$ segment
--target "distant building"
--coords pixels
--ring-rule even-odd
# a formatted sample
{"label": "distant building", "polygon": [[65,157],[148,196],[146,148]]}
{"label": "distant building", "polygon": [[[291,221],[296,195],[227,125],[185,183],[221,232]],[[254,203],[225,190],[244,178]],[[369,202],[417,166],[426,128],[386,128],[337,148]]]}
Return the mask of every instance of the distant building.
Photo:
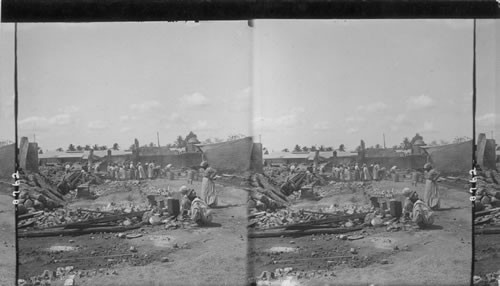
{"label": "distant building", "polygon": [[412,148],[412,155],[424,155],[425,153],[424,149],[422,147],[426,146],[426,144],[423,140],[419,139],[418,139],[413,143]]}
{"label": "distant building", "polygon": [[186,152],[190,153],[197,152],[201,152],[201,151],[196,145],[196,144],[200,144],[200,141],[196,138],[198,137],[194,136],[190,138],[189,138],[186,145]]}

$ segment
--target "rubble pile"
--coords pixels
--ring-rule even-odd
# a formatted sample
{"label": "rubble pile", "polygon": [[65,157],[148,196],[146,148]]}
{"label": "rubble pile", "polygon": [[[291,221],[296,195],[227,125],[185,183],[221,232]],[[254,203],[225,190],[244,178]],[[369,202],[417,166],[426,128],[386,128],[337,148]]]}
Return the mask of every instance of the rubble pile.
{"label": "rubble pile", "polygon": [[250,181],[249,183],[252,188],[243,188],[249,192],[249,198],[248,205],[249,209],[256,209],[260,211],[273,211],[277,209],[286,207],[288,204],[288,200],[286,196],[273,184],[268,180],[268,178],[261,174],[254,174],[250,176]]}
{"label": "rubble pile", "polygon": [[347,192],[354,193],[359,191],[366,192],[372,192],[372,185],[368,182],[337,182],[331,181],[327,186],[314,188],[314,193],[319,197],[326,197],[333,194],[337,194]]}
{"label": "rubble pile", "polygon": [[[286,209],[280,210],[271,213],[267,212],[261,212],[250,215],[249,226],[256,229],[267,229],[271,228],[292,226],[296,224],[303,224],[311,222],[325,222],[326,224],[330,224],[334,221],[337,226],[342,225],[346,227],[351,227],[362,224],[366,213],[360,216],[360,213],[352,212],[341,212],[339,211],[335,213],[321,212],[314,212],[306,210],[297,210]],[[324,220],[333,217],[341,218],[339,219],[331,220],[332,222]]]}
{"label": "rubble pile", "polygon": [[476,199],[475,203],[476,207],[476,211],[481,211],[492,208],[500,207],[500,174],[495,170],[488,170],[484,171],[478,172],[477,177],[477,181],[476,185],[477,189],[476,194]]}
{"label": "rubble pile", "polygon": [[27,174],[22,174],[21,179],[21,184],[19,188],[20,193],[19,195],[18,214],[21,215],[31,211],[42,210],[46,209],[50,210],[61,206],[65,204],[65,198],[47,178],[37,173],[31,173]]}

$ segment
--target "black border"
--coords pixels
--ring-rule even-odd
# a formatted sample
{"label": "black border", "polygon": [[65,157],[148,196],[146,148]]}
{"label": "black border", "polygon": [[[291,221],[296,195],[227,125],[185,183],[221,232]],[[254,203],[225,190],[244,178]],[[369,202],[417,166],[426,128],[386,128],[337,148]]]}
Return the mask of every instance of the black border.
{"label": "black border", "polygon": [[[1,22],[6,23],[47,22],[124,22],[147,21],[193,21],[216,20],[286,19],[378,19],[382,18],[401,19],[449,19],[458,18],[481,19],[500,18],[500,2],[493,0],[460,1],[455,0],[304,0],[166,0],[2,0],[1,5]],[[475,31],[474,27],[474,46],[472,79],[473,83],[472,109],[473,117],[473,154],[472,169],[476,168],[475,112],[476,114]],[[16,56],[15,71],[15,151],[15,171],[19,170],[19,160],[17,118],[18,103],[17,88],[17,49],[15,49]],[[475,247],[474,232],[474,202],[471,207],[472,225],[472,254],[470,283],[473,284]],[[16,262],[16,285],[18,277],[18,266]],[[15,44],[17,48],[17,28]],[[16,242],[16,261],[18,246]],[[17,225],[17,216],[15,216],[15,225]],[[253,26],[250,20],[248,25]]]}
{"label": "black border", "polygon": [[2,22],[102,22],[125,21],[176,21],[199,20],[239,20],[272,18],[277,19],[346,19],[405,18],[496,18],[500,17],[499,4],[494,0],[478,0],[472,1],[456,0],[301,0],[175,0],[2,0]]}

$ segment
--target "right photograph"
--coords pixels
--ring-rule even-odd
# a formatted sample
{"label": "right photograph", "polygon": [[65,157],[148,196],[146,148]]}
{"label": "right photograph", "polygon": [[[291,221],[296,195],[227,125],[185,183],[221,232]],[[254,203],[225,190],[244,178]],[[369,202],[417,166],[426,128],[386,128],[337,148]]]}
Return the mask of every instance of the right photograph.
{"label": "right photograph", "polygon": [[[469,191],[473,152],[473,113],[474,21],[470,19],[441,20],[256,20],[253,27],[253,135],[263,146],[264,171],[252,176],[252,187],[249,191],[248,260],[248,278],[253,285],[470,285],[473,276],[472,207]],[[496,90],[492,58],[495,54],[495,21],[478,21],[477,58],[477,99],[490,98],[482,103],[484,109],[478,113],[486,124],[476,139],[484,151],[478,153],[491,182],[496,179],[494,131],[493,126],[495,110],[492,104]],[[485,208],[496,207],[495,191],[485,195]],[[493,257],[496,237],[483,248]],[[489,260],[484,263],[492,270],[499,263]]]}
{"label": "right photograph", "polygon": [[498,98],[500,87],[500,66],[498,50],[500,46],[500,20],[476,20],[476,108],[475,127],[477,136],[476,143],[477,186],[474,213],[474,269],[473,284],[482,286],[500,285],[500,247],[498,243],[500,239],[500,168],[499,160],[500,150],[495,140],[500,134],[499,116],[500,102]]}

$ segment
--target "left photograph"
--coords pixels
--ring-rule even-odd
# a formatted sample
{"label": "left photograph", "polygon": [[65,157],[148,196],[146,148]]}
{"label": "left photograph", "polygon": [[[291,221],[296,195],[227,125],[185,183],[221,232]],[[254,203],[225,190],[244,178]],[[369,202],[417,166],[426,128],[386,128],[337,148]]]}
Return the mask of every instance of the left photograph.
{"label": "left photograph", "polygon": [[[244,189],[245,174],[262,168],[262,147],[251,136],[251,29],[246,21],[234,22],[67,23],[19,24],[3,24],[2,31],[3,58],[13,63],[15,32],[17,39],[19,117],[17,122],[22,184],[17,218],[18,285],[243,285],[246,281],[247,231],[247,193]],[[2,82],[12,85],[15,70],[12,63],[2,75]],[[1,232],[7,243],[3,249],[11,251],[8,238]],[[3,96],[14,95],[10,87]],[[5,200],[9,208],[13,202]]]}
{"label": "left photograph", "polygon": [[[16,266],[16,256],[15,215],[15,210],[12,193],[14,191],[12,174],[15,172],[15,129],[14,106],[14,79],[13,75],[14,65],[14,50],[13,41],[7,42],[3,37],[5,29],[2,23],[0,26],[0,128],[0,285],[12,286],[15,285]],[[10,73],[11,77],[3,76]]]}

